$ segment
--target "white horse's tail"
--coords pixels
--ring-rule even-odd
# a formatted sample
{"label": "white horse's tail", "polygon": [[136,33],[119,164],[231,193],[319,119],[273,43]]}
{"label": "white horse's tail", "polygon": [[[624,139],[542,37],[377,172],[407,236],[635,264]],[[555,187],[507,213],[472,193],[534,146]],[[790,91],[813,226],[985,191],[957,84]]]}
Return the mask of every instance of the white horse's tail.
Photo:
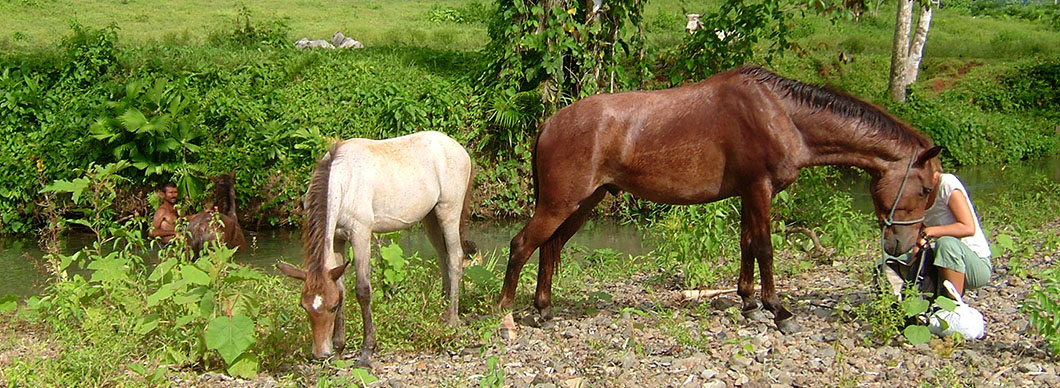
{"label": "white horse's tail", "polygon": [[314,169],[304,203],[305,218],[302,237],[306,273],[322,273],[328,269],[326,256],[331,247],[331,236],[329,236],[328,213],[328,203],[329,182],[333,158],[337,149],[337,144],[317,163]]}

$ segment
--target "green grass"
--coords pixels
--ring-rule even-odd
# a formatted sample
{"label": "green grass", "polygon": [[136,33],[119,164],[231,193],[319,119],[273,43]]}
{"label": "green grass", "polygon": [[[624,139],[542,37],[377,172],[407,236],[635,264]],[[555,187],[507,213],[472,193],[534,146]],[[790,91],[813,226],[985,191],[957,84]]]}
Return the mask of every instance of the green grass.
{"label": "green grass", "polygon": [[202,44],[211,33],[231,28],[244,5],[251,13],[252,17],[266,20],[285,19],[290,27],[291,43],[302,37],[313,39],[330,39],[334,32],[339,31],[370,46],[389,44],[406,44],[446,49],[473,50],[483,46],[487,41],[485,24],[443,23],[428,21],[427,14],[433,8],[460,8],[474,2],[455,0],[426,2],[406,0],[366,1],[309,1],[305,0],[219,1],[196,0],[163,2],[147,0],[114,0],[92,1],[64,0],[17,0],[0,2],[0,18],[6,21],[0,27],[0,48],[25,50],[44,48],[56,45],[69,29],[69,22],[75,21],[84,25],[101,27],[114,23],[119,27],[119,40],[128,45],[157,44]]}

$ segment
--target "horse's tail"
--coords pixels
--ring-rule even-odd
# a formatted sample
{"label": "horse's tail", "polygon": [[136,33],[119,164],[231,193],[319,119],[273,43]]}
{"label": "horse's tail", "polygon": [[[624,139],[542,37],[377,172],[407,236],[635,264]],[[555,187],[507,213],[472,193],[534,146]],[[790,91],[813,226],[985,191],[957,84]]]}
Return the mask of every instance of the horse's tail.
{"label": "horse's tail", "polygon": [[464,260],[469,260],[471,256],[478,252],[477,245],[473,242],[467,239],[468,231],[468,226],[470,215],[470,211],[473,189],[475,173],[475,165],[473,160],[470,161],[469,174],[461,214],[459,229],[462,247],[465,255]]}
{"label": "horse's tail", "polygon": [[538,177],[537,161],[538,151],[538,146],[540,139],[550,121],[546,120],[536,136],[531,154],[531,176],[533,187],[535,204],[538,203],[540,191],[540,185]]}
{"label": "horse's tail", "polygon": [[305,219],[302,232],[303,249],[305,256],[305,270],[311,273],[325,270],[325,256],[328,250],[332,249],[329,242],[331,240],[328,235],[328,200],[329,184],[332,162],[338,145],[332,147],[329,151],[315,166],[304,203]]}

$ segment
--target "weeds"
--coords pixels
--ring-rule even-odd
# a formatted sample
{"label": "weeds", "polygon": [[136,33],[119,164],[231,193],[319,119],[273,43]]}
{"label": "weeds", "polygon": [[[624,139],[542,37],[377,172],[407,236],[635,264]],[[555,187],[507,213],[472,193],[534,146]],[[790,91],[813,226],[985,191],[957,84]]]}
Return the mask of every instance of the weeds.
{"label": "weeds", "polygon": [[1051,350],[1054,357],[1060,358],[1060,269],[1054,267],[1042,272],[1042,282],[1035,285],[1033,290],[1022,302],[1021,311],[1028,316],[1032,325],[1045,340]]}

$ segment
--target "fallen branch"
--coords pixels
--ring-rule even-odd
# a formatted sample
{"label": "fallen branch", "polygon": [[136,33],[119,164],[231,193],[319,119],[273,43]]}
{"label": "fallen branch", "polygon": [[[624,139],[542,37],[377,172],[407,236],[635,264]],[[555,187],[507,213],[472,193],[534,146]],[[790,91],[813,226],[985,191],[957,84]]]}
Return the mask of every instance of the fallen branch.
{"label": "fallen branch", "polygon": [[696,290],[684,290],[680,292],[685,300],[711,298],[722,295],[731,293],[735,293],[738,289],[733,288],[731,289],[718,289]]}
{"label": "fallen branch", "polygon": [[814,246],[813,252],[811,252],[811,256],[816,257],[824,256],[829,253],[823,246],[815,232],[811,229],[798,226],[792,226],[787,228],[787,234],[790,235],[794,233],[800,233],[805,235],[810,238]]}

